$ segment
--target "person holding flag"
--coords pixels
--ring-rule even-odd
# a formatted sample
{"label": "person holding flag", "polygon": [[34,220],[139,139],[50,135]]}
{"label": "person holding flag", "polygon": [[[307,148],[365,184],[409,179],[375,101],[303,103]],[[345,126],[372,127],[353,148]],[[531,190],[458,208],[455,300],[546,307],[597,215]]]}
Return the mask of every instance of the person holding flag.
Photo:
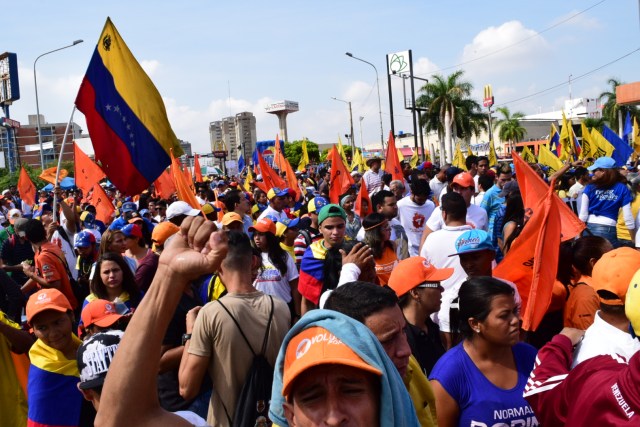
{"label": "person holding flag", "polygon": [[618,247],[619,243],[617,237],[616,226],[619,212],[622,208],[625,223],[633,241],[636,235],[635,222],[632,212],[631,206],[634,196],[625,184],[625,180],[618,170],[616,162],[612,157],[600,157],[587,169],[595,174],[591,183],[586,186],[582,195],[579,218],[586,223],[588,228],[593,235],[604,237],[610,241],[614,247]]}

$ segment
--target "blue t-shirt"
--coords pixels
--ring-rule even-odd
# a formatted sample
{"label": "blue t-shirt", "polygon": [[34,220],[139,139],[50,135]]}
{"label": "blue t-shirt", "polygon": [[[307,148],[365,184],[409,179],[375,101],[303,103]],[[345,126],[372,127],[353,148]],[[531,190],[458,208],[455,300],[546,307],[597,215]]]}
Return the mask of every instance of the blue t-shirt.
{"label": "blue t-shirt", "polygon": [[626,185],[618,182],[608,189],[598,189],[595,185],[591,184],[587,185],[583,193],[588,197],[589,203],[589,214],[592,215],[604,216],[613,220],[617,221],[620,208],[632,202],[634,197]]}
{"label": "blue t-shirt", "polygon": [[537,426],[538,422],[531,407],[523,397],[523,392],[530,373],[533,367],[537,351],[534,347],[525,343],[519,343],[512,347],[518,374],[518,382],[514,388],[507,390],[497,387],[484,376],[464,350],[462,342],[442,356],[435,365],[428,379],[437,380],[459,405],[460,414],[458,426],[507,426],[516,425]]}
{"label": "blue t-shirt", "polygon": [[490,235],[493,235],[495,224],[496,217],[501,207],[505,202],[505,198],[498,196],[502,190],[496,185],[494,185],[487,191],[484,196],[480,206],[486,210],[488,217],[488,230],[487,230]]}

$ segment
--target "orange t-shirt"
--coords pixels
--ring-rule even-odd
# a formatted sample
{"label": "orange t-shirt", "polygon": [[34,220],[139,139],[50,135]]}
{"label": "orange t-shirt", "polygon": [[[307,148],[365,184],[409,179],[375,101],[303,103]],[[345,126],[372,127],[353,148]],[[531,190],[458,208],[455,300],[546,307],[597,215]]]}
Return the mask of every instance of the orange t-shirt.
{"label": "orange t-shirt", "polygon": [[71,287],[71,283],[63,260],[65,259],[62,250],[54,243],[48,242],[43,244],[35,255],[35,265],[38,276],[43,278],[49,283],[57,281],[61,282],[59,290],[65,295],[74,309],[77,307],[78,303]]}
{"label": "orange t-shirt", "polygon": [[388,246],[386,246],[381,257],[379,259],[375,259],[375,268],[378,279],[381,286],[387,285],[391,272],[398,262],[397,256],[394,250]]}
{"label": "orange t-shirt", "polygon": [[581,276],[580,279],[569,287],[569,297],[566,302],[564,312],[564,326],[585,330],[594,322],[596,312],[600,305],[598,296],[591,284],[591,277],[587,276]]}

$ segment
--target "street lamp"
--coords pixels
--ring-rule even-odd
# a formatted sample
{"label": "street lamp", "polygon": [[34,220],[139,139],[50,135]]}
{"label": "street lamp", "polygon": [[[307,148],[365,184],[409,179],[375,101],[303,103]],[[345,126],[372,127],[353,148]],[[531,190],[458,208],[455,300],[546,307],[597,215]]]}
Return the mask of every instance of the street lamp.
{"label": "street lamp", "polygon": [[360,58],[356,57],[350,52],[346,52],[345,54],[350,57],[365,63],[373,67],[375,71],[376,75],[376,80],[377,90],[379,109],[380,128],[381,142],[381,147],[384,148],[384,138],[382,118],[381,107],[381,102],[379,84],[379,80],[378,73],[377,69],[374,64]]}
{"label": "street lamp", "polygon": [[350,119],[350,144],[352,149],[352,153],[355,153],[354,135],[353,126],[352,109],[352,105],[350,101],[346,101],[335,97],[331,97],[331,99],[342,102],[346,103],[349,107]]}
{"label": "street lamp", "polygon": [[45,166],[44,161],[43,147],[41,133],[41,127],[39,109],[38,92],[37,88],[36,65],[37,61],[43,56],[74,46],[83,42],[83,40],[75,40],[72,44],[50,51],[44,53],[37,57],[34,62],[33,71],[34,75],[35,95],[36,99],[37,119],[38,143],[39,143],[41,167],[44,171]]}

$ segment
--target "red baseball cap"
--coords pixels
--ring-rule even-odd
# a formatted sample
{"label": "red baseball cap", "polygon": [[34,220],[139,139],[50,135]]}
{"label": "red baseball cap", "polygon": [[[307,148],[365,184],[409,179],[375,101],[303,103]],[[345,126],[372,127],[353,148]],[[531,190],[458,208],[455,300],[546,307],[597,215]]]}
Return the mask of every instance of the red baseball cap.
{"label": "red baseball cap", "polygon": [[33,317],[42,312],[48,310],[53,310],[65,313],[69,310],[72,310],[71,305],[65,295],[55,288],[46,288],[48,289],[43,289],[31,295],[26,305],[26,312],[27,322],[31,323]]}
{"label": "red baseball cap", "polygon": [[257,231],[263,233],[268,232],[274,235],[276,234],[276,226],[274,222],[268,218],[265,217],[258,220],[254,226],[249,227],[248,231],[252,232]]}
{"label": "red baseball cap", "polygon": [[463,172],[458,174],[453,178],[452,185],[458,185],[463,188],[467,188],[474,187],[475,189],[475,182],[472,176],[467,172]]}
{"label": "red baseball cap", "polygon": [[87,304],[82,311],[81,316],[82,321],[85,327],[93,325],[101,327],[109,327],[122,318],[123,316],[116,311],[116,305],[109,301],[101,299],[96,299]]}

